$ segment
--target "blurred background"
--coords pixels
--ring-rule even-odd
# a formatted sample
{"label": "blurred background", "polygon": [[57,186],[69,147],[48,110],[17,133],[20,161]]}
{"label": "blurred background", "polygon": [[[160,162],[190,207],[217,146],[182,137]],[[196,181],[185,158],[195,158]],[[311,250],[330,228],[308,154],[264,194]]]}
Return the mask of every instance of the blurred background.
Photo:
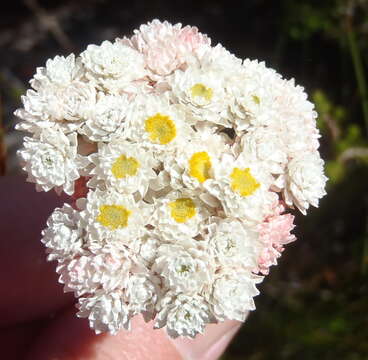
{"label": "blurred background", "polygon": [[25,92],[37,66],[43,66],[48,58],[73,52],[80,53],[87,45],[128,35],[141,24],[156,18],[196,26],[211,37],[214,45],[219,42],[239,57],[263,60],[287,78],[295,78],[297,83],[305,87],[319,114],[318,125],[322,134],[321,151],[326,163],[326,172],[329,178],[328,195],[322,200],[319,209],[312,209],[307,217],[297,214],[295,233],[299,240],[287,246],[286,252],[260,287],[261,295],[256,298],[257,311],[253,312],[224,356],[222,360],[314,359],[355,360],[368,359],[368,237],[367,216],[368,198],[368,91],[367,87],[368,57],[368,0],[289,0],[269,1],[263,0],[223,1],[205,0],[187,1],[139,0],[127,2],[107,0],[75,1],[71,0],[55,1],[27,0],[7,2],[0,15],[0,174],[21,174],[14,155],[21,142],[21,135],[13,131],[15,119],[12,113],[20,104],[20,95]]}

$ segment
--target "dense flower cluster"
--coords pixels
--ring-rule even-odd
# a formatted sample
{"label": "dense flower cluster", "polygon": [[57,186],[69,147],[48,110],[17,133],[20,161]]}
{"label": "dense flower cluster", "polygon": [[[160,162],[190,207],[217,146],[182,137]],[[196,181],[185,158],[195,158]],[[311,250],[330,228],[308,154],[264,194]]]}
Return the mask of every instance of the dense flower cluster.
{"label": "dense flower cluster", "polygon": [[72,54],[67,57],[57,56],[38,69],[16,115],[23,120],[16,127],[28,132],[19,155],[30,182],[34,182],[39,190],[64,192],[77,198],[74,204],[55,209],[48,221],[42,239],[51,260],[58,260],[57,271],[66,291],[73,291],[78,299],[79,316],[89,318],[90,326],[97,332],[116,332],[130,327],[130,318],[140,313],[157,328],[165,327],[170,336],[193,336],[203,332],[206,324],[231,319],[243,321],[248,311],[255,308],[253,299],[258,293],[257,287],[288,243],[295,240],[293,218],[286,210],[295,207],[305,214],[310,205],[316,206],[323,195],[326,179],[318,150],[319,134],[316,128],[316,114],[303,89],[258,61],[240,60],[220,45],[212,46],[209,38],[194,27],[175,25],[155,20],[135,31],[132,37],[90,46],[77,57]]}

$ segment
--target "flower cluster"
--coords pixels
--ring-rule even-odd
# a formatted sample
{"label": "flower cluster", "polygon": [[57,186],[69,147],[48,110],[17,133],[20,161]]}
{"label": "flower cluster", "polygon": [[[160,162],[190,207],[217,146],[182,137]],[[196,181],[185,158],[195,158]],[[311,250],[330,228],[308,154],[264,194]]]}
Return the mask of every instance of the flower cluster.
{"label": "flower cluster", "polygon": [[88,318],[94,331],[115,333],[123,328],[129,329],[131,317],[141,313],[147,321],[153,320],[155,328],[166,327],[169,336],[193,336],[203,332],[206,324],[231,319],[244,321],[248,311],[255,308],[253,297],[259,293],[256,286],[276,263],[285,245],[296,239],[292,233],[294,217],[285,210],[296,207],[305,214],[310,205],[316,206],[324,193],[326,179],[318,149],[319,144],[314,107],[308,100],[303,88],[294,84],[294,80],[286,80],[262,62],[238,59],[220,45],[212,46],[209,38],[193,27],[154,20],[135,31],[132,37],[90,46],[78,56],[57,56],[38,69],[30,83],[32,88],[22,97],[24,107],[15,112],[21,120],[16,127],[29,133],[19,154],[24,169],[40,191],[54,190],[73,196],[73,205],[66,204],[52,213],[42,234],[49,260],[56,260],[61,283],[78,298],[78,316]]}

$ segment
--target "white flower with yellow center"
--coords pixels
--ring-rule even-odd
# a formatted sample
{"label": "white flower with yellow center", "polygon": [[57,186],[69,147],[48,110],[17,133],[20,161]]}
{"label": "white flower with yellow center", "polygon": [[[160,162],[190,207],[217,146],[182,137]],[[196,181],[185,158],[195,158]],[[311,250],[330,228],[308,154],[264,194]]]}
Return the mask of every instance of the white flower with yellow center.
{"label": "white flower with yellow center", "polygon": [[86,243],[92,249],[102,248],[108,244],[121,248],[124,244],[129,244],[135,237],[139,236],[145,232],[145,226],[150,215],[150,207],[143,202],[136,203],[132,195],[122,194],[112,189],[105,191],[97,190],[93,191],[89,191],[81,216],[86,224]]}
{"label": "white flower with yellow center", "polygon": [[273,182],[273,178],[268,171],[263,168],[259,163],[250,162],[240,157],[236,160],[230,155],[223,156],[219,165],[215,169],[215,174],[214,179],[207,180],[204,184],[206,190],[220,201],[227,216],[241,219],[250,223],[260,223],[270,211],[273,204],[277,201],[278,197],[276,193],[269,191],[270,186]]}
{"label": "white flower with yellow center", "polygon": [[82,134],[92,141],[102,141],[106,142],[110,141],[114,138],[122,136],[125,126],[125,118],[129,102],[127,96],[120,96],[106,95],[100,91],[98,94],[98,99],[95,105],[87,110],[84,114],[86,121],[79,131]]}
{"label": "white flower with yellow center", "polygon": [[192,192],[172,191],[167,196],[157,199],[154,203],[155,210],[152,216],[151,223],[155,228],[155,231],[167,241],[173,242],[179,238],[194,237],[200,233],[203,222],[206,220],[210,213],[203,203],[192,193]]}
{"label": "white flower with yellow center", "polygon": [[221,267],[232,266],[252,270],[257,267],[257,260],[260,249],[258,232],[249,226],[236,219],[222,219],[218,218],[209,225],[208,229],[208,233],[205,237],[209,244],[209,246],[212,256],[216,257],[218,263]]}
{"label": "white flower with yellow center", "polygon": [[163,96],[159,97],[155,95],[147,95],[147,96],[136,98],[134,104],[129,110],[127,117],[127,129],[129,129],[127,136],[133,141],[141,144],[142,147],[154,152],[156,157],[160,158],[160,155],[166,154],[170,152],[175,152],[177,148],[181,148],[190,141],[194,133],[193,129],[186,123],[185,114],[176,106],[170,104],[167,97]]}
{"label": "white flower with yellow center", "polygon": [[203,70],[196,67],[189,67],[184,71],[176,71],[168,80],[172,93],[173,100],[181,104],[187,116],[187,121],[193,124],[199,121],[207,121],[225,126],[229,124],[227,117],[227,109],[229,100],[225,91],[225,78],[222,73],[208,70]]}
{"label": "white flower with yellow center", "polygon": [[115,335],[119,330],[123,329],[130,330],[130,321],[131,315],[129,307],[125,300],[125,296],[123,290],[117,290],[107,293],[102,290],[98,290],[97,292],[87,297],[81,297],[76,307],[80,310],[76,315],[81,318],[88,318],[90,327],[95,330],[96,334],[104,332],[108,332]]}
{"label": "white flower with yellow center", "polygon": [[205,181],[214,177],[213,170],[223,153],[230,152],[230,147],[227,143],[226,135],[215,134],[211,128],[206,128],[199,131],[197,130],[190,146],[186,147],[180,152],[171,157],[164,158],[164,169],[170,176],[170,186],[179,191],[183,186],[189,189],[200,189]]}
{"label": "white flower with yellow center", "polygon": [[132,81],[143,79],[146,75],[144,60],[142,54],[128,46],[120,42],[116,42],[112,43],[108,41],[104,41],[100,46],[96,45],[89,45],[85,51],[80,54],[82,61],[88,71],[85,75],[93,82],[112,93],[120,93],[128,88]]}
{"label": "white flower with yellow center", "polygon": [[27,181],[35,183],[38,190],[48,191],[54,187],[58,190],[62,190],[69,195],[72,195],[74,191],[74,181],[79,178],[79,169],[82,159],[77,153],[77,135],[74,133],[67,136],[61,131],[52,129],[46,130],[45,128],[38,136],[33,138],[25,137],[24,142],[24,147],[17,152],[21,160],[23,168],[28,174]]}
{"label": "white flower with yellow center", "polygon": [[213,260],[210,258],[206,247],[207,243],[200,241],[187,238],[172,244],[163,244],[157,248],[157,256],[152,266],[152,270],[162,278],[166,288],[187,294],[192,294],[198,292],[207,287],[211,284],[214,272]]}
{"label": "white flower with yellow center", "polygon": [[263,277],[255,275],[250,271],[229,268],[227,271],[218,274],[217,279],[214,281],[212,293],[208,300],[212,305],[213,312],[218,320],[223,320],[228,319],[233,320],[244,321],[248,314],[248,312],[255,309],[253,297],[259,294],[256,284],[262,282]]}
{"label": "white flower with yellow center", "polygon": [[42,243],[47,247],[46,251],[48,254],[48,260],[51,261],[56,260],[63,261],[84,253],[83,244],[83,227],[81,226],[79,212],[75,210],[68,204],[64,204],[63,208],[56,208],[47,220],[47,227],[42,232]]}
{"label": "white flower with yellow center", "polygon": [[108,144],[99,144],[98,152],[89,156],[95,166],[90,173],[92,177],[88,184],[89,187],[93,188],[97,187],[101,189],[112,188],[122,193],[128,194],[132,194],[138,191],[143,198],[147,191],[150,180],[157,176],[153,170],[155,163],[151,153],[141,147],[140,144],[133,144],[123,140],[116,139]]}
{"label": "white flower with yellow center", "polygon": [[218,322],[211,312],[210,305],[206,302],[204,298],[199,295],[194,295],[178,294],[170,291],[161,300],[158,306],[159,310],[155,320],[154,328],[161,328],[166,325],[167,333],[173,338],[180,336],[184,336],[194,338],[198,333],[202,334],[204,332],[206,324]]}

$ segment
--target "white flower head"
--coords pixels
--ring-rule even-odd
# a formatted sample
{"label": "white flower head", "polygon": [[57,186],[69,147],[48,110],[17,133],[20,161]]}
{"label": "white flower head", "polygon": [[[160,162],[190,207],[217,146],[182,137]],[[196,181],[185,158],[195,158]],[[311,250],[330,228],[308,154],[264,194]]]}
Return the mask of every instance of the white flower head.
{"label": "white flower head", "polygon": [[39,67],[34,77],[30,82],[32,87],[36,90],[40,90],[42,88],[47,88],[51,84],[62,87],[68,86],[70,84],[74,81],[77,81],[82,79],[84,75],[84,69],[79,57],[75,58],[74,54],[70,54],[70,55],[66,57],[62,56],[56,56],[52,59],[48,59],[46,63],[46,67]]}
{"label": "white flower head", "polygon": [[86,223],[87,243],[91,249],[97,249],[102,248],[108,244],[112,246],[116,246],[120,248],[132,242],[135,237],[139,236],[145,232],[145,226],[150,215],[150,207],[146,205],[142,202],[136,203],[132,195],[122,194],[111,189],[103,191],[97,189],[94,191],[89,190],[85,205],[85,209],[81,212],[81,216]]}
{"label": "white flower head", "polygon": [[133,194],[138,191],[143,198],[147,191],[150,180],[156,178],[156,174],[153,169],[155,166],[155,162],[151,153],[143,148],[138,144],[131,143],[120,139],[117,139],[107,144],[100,144],[98,152],[89,156],[95,166],[90,173],[92,177],[88,184],[89,187],[97,187],[101,189],[108,188],[112,188],[122,193]]}
{"label": "white flower head", "polygon": [[162,244],[157,250],[157,256],[152,267],[153,271],[157,273],[162,278],[167,289],[172,289],[178,292],[182,292],[186,294],[192,294],[201,291],[212,283],[214,268],[206,248],[202,245],[200,241],[190,239],[186,239],[173,244]]}
{"label": "white flower head", "polygon": [[198,57],[210,44],[210,39],[205,35],[200,33],[196,27],[184,26],[177,24],[173,25],[167,22],[161,22],[156,19],[150,23],[143,25],[137,30],[134,31],[135,35],[130,39],[123,39],[122,42],[128,44],[143,54],[146,64],[150,71],[150,77],[154,79],[159,79],[169,74],[178,69],[184,68],[193,57]]}
{"label": "white flower head", "polygon": [[261,164],[255,162],[251,162],[241,157],[235,160],[231,155],[224,155],[218,167],[215,168],[215,178],[207,180],[204,184],[206,190],[220,201],[227,216],[239,218],[250,223],[258,223],[262,221],[278,198],[277,194],[269,191],[270,185],[272,184],[273,178],[270,174]]}
{"label": "white flower head", "polygon": [[88,109],[84,112],[85,122],[79,131],[82,134],[92,141],[101,141],[108,142],[117,137],[121,137],[123,134],[125,126],[125,120],[127,109],[129,105],[128,97],[124,96],[105,95],[105,94],[99,91],[96,104]]}
{"label": "white flower head", "polygon": [[74,291],[77,296],[95,292],[99,289],[109,292],[118,289],[123,289],[127,286],[131,269],[134,263],[134,256],[125,249],[119,250],[115,247],[108,246],[95,254],[90,252],[86,252],[80,256],[76,256],[75,258],[59,263],[56,271],[60,274],[59,281],[64,284],[64,291]]}
{"label": "white flower head", "polygon": [[229,124],[227,116],[227,109],[229,100],[225,91],[225,76],[219,71],[217,72],[195,67],[189,67],[184,71],[176,71],[167,81],[171,87],[172,95],[175,101],[181,104],[187,115],[187,119],[192,125],[199,121],[206,121],[227,126]]}
{"label": "white flower head", "polygon": [[98,85],[112,93],[120,93],[128,88],[130,82],[144,78],[146,74],[143,56],[138,52],[130,47],[120,42],[116,42],[112,43],[108,41],[104,41],[100,46],[96,45],[89,45],[85,51],[81,53],[82,61],[88,71],[87,77]]}
{"label": "white flower head", "polygon": [[213,284],[213,290],[212,295],[209,300],[213,307],[213,311],[216,317],[220,320],[229,319],[233,320],[244,321],[249,311],[255,309],[253,297],[260,294],[255,285],[259,283],[263,280],[263,277],[252,274],[251,271],[235,271],[233,270],[220,274]]}
{"label": "white flower head", "polygon": [[186,123],[185,114],[176,106],[169,103],[168,98],[164,96],[160,97],[156,95],[147,95],[147,96],[136,98],[134,106],[131,107],[127,117],[129,130],[127,136],[134,142],[140,143],[142,147],[154,152],[156,158],[160,159],[160,155],[174,152],[189,142],[194,133],[191,127]]}
{"label": "white flower head", "polygon": [[319,199],[326,195],[325,186],[327,178],[324,174],[323,168],[324,162],[320,157],[318,152],[309,153],[303,154],[291,160],[288,165],[288,169],[286,179],[286,188],[284,192],[285,200],[288,205],[294,204],[304,215],[310,204],[313,206],[318,207]]}
{"label": "white flower head", "polygon": [[47,130],[45,129],[39,135],[32,138],[26,137],[24,140],[24,148],[18,151],[18,155],[21,159],[23,168],[28,174],[27,181],[36,183],[37,188],[44,191],[48,191],[53,188],[65,190],[63,191],[69,195],[72,195],[74,190],[74,181],[80,177],[78,170],[81,159],[77,152],[77,134],[65,135],[62,131],[51,129]]}
{"label": "white flower head", "polygon": [[257,257],[260,250],[258,243],[258,232],[252,227],[250,227],[236,219],[217,219],[217,221],[211,222],[207,236],[211,254],[217,259],[219,266],[235,266],[252,270],[257,267]]}
{"label": "white flower head", "polygon": [[210,213],[204,203],[191,192],[184,191],[172,191],[166,196],[156,200],[154,203],[154,212],[152,216],[151,223],[155,228],[155,231],[168,241],[172,242],[179,238],[194,237],[200,234],[204,221],[209,217]]}
{"label": "white flower head", "polygon": [[48,259],[50,261],[57,260],[62,261],[74,257],[74,256],[83,254],[84,250],[82,246],[84,233],[80,221],[79,212],[75,210],[68,204],[64,204],[63,208],[56,208],[47,220],[47,227],[42,232],[42,243],[47,247]]}
{"label": "white flower head", "polygon": [[170,176],[170,185],[175,189],[179,190],[185,187],[189,189],[199,189],[207,179],[213,178],[213,169],[223,154],[230,151],[230,147],[226,141],[226,137],[215,133],[212,128],[200,128],[195,134],[190,147],[186,147],[180,152],[171,157],[167,157],[164,161],[164,168]]}
{"label": "white flower head", "polygon": [[130,318],[129,307],[125,302],[123,291],[119,290],[107,293],[102,290],[100,290],[88,297],[81,297],[77,306],[79,310],[77,316],[81,318],[88,318],[90,327],[95,330],[96,334],[104,332],[108,332],[115,335],[119,330],[123,329],[130,330]]}
{"label": "white flower head", "polygon": [[203,334],[206,324],[211,323],[216,323],[217,321],[211,312],[209,304],[199,295],[192,295],[188,296],[184,294],[177,294],[170,292],[160,301],[160,310],[157,315],[155,322],[155,328],[160,328],[166,325],[167,332],[171,337],[175,338],[179,336],[184,336],[194,338],[199,333]]}

